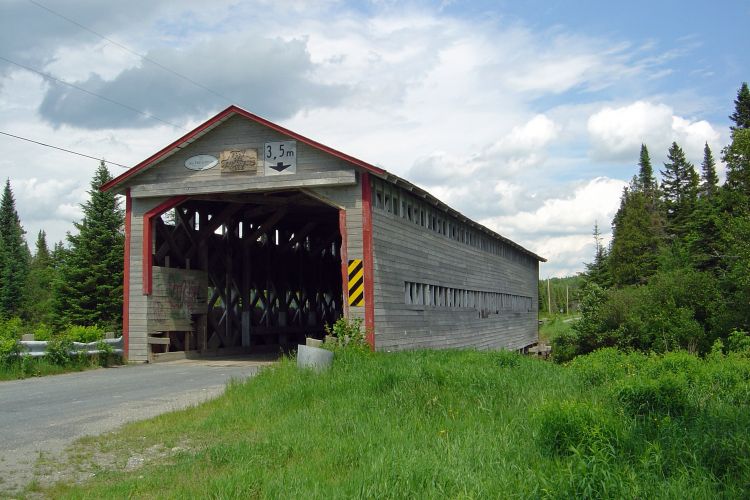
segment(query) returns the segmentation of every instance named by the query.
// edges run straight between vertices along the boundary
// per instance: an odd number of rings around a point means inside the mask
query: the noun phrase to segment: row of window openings
[[[412,282],[405,282],[404,289],[404,299],[406,305],[413,305],[452,308],[472,308],[497,313],[502,311],[525,312],[531,312],[533,305],[532,297],[504,293],[480,291],[455,288]]]
[[[381,183],[377,183],[373,186],[375,190],[375,201],[374,206],[385,211],[417,225],[428,229],[457,241],[493,254],[502,256],[529,265],[533,262],[531,257],[522,254],[499,242],[493,241],[465,228],[462,224],[439,217],[419,206],[408,201],[408,198],[402,191],[398,197],[385,190]]]

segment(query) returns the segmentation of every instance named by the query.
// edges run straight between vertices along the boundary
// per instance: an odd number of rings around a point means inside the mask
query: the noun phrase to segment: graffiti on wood
[[[205,314],[207,309],[207,294],[208,288],[206,272],[201,271],[178,269],[153,266],[153,293],[148,297],[147,316],[148,332],[165,331],[187,331],[192,329],[192,317],[196,314]]]

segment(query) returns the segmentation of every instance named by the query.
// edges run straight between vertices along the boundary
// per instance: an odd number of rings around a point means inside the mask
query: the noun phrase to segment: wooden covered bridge
[[[304,341],[305,336],[322,337],[325,326],[341,316],[363,319],[369,344],[376,350],[465,347],[519,349],[536,342],[538,263],[544,259],[455,211],[425,191],[391,173],[295,133],[233,105],[101,188],[126,196],[126,235],[123,333],[129,360],[146,361],[167,351],[232,352],[277,351]]]

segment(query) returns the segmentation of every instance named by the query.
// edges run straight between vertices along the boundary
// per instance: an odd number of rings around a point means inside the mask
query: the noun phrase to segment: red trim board
[[[158,205],[145,213],[143,217],[143,260],[143,268],[142,272],[143,278],[143,295],[150,295],[152,291],[152,280],[153,276],[152,272],[153,260],[152,243],[153,245],[153,218],[178,205],[188,199],[190,196],[181,195],[169,199]]]
[[[372,207],[370,178],[368,172],[363,172],[360,178],[362,186],[362,211],[363,239],[363,259],[365,308],[365,320],[366,338],[372,350],[375,350],[375,332],[374,309],[374,288],[373,279],[374,275],[373,256],[372,225]]]
[[[129,187],[125,193],[126,198],[125,207],[125,229],[124,250],[123,291],[122,330],[124,358],[127,359],[129,348],[129,306],[130,284],[130,260],[131,228],[132,200]]]
[[[343,208],[339,208],[339,229],[341,237],[341,247],[340,251],[342,286],[342,305],[344,317],[349,318],[348,295],[348,245],[346,223],[346,210]]]

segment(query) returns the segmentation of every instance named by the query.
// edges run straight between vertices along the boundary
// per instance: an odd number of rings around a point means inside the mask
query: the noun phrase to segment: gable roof
[[[184,148],[233,116],[238,115],[260,124],[303,143],[332,155],[379,176],[386,174],[385,170],[346,154],[265,119],[232,104],[227,108],[175,141],[122,174],[101,186],[100,191],[108,191],[117,187],[127,180]]]
[[[435,206],[486,234],[500,240],[539,261],[546,262],[545,258],[541,257],[509,239],[476,222],[452,208],[428,192],[406,180],[381,168],[339,151],[265,119],[232,104],[227,108],[172,143],[115,178],[99,187],[101,191],[109,191],[115,189],[126,181],[186,147],[221,124],[234,116],[241,116],[345,161],[398,186],[402,187]]]

